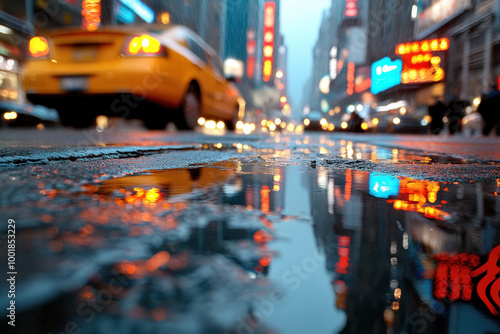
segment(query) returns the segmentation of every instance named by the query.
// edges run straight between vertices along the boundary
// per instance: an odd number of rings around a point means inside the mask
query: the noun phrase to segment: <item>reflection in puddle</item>
[[[311,168],[307,166],[274,166],[262,159],[250,162],[228,161],[207,166],[167,170],[106,180],[85,186],[82,193],[71,193],[75,200],[64,208],[77,218],[66,222],[48,215],[39,229],[26,229],[20,237],[27,244],[50,246],[35,258],[51,263],[50,274],[75,282],[70,296],[66,295],[63,306],[45,305],[48,310],[64,308],[65,319],[48,317],[42,328],[58,331],[68,318],[75,321],[85,332],[105,333],[110,326],[134,328],[146,322],[158,331],[203,333],[227,331],[261,333],[270,328],[278,333],[307,332],[314,333],[423,332],[496,332],[500,330],[496,312],[500,311],[498,258],[500,239],[498,183],[458,183],[427,181],[350,169]],[[69,195],[43,189],[39,192],[51,203]],[[400,150],[387,152],[387,159],[404,159]],[[68,262],[73,263],[72,276],[67,273]],[[54,294],[63,293],[54,286]],[[353,145],[352,157],[358,153]]]

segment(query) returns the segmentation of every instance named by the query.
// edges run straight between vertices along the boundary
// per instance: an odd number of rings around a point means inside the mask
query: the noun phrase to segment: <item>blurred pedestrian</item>
[[[356,132],[362,132],[362,127],[361,127],[363,120],[359,115],[359,114],[354,111],[355,112],[352,112],[351,116],[348,122],[348,127],[349,131]]]
[[[499,123],[500,119],[500,93],[498,89],[498,85],[496,83],[491,86],[491,91],[483,97],[481,102],[478,107],[478,113],[483,117],[484,124],[482,132],[484,136],[488,136],[493,128]],[[500,136],[500,125],[498,125],[496,129],[496,134]]]
[[[451,100],[449,103],[447,108],[446,115],[448,119],[448,130],[450,135],[452,135],[456,132],[461,132],[462,122],[463,117],[465,116],[464,111],[465,103],[459,100],[457,95],[453,94]]]
[[[443,122],[443,118],[446,112],[447,108],[445,104],[441,101],[439,97],[434,97],[434,104],[430,105],[428,108],[429,115],[431,118],[430,126],[431,134],[439,134],[443,128],[444,124]]]

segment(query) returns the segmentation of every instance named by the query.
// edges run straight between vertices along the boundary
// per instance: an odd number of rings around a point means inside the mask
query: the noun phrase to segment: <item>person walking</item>
[[[430,105],[428,108],[429,115],[431,118],[430,126],[431,134],[433,134],[437,135],[440,133],[444,126],[443,119],[447,109],[446,105],[438,98],[440,97],[434,97],[434,104]]]
[[[452,135],[456,132],[461,132],[462,122],[463,117],[465,116],[464,111],[464,102],[459,100],[457,95],[453,95],[450,102],[449,102],[447,110],[446,115],[448,119],[448,130],[450,135]]]
[[[484,136],[488,136],[493,128],[499,123],[500,119],[500,94],[497,83],[493,84],[489,93],[484,96],[481,102],[478,107],[478,113],[482,116],[484,123],[482,133]],[[500,136],[500,125],[498,125],[496,129],[496,134]]]

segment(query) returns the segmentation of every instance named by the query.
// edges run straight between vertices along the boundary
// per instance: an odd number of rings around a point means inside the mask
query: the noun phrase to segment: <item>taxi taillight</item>
[[[153,37],[148,35],[143,35],[141,36],[136,36],[132,38],[126,47],[125,53],[128,55],[157,55],[161,53],[162,49],[161,45],[159,41]]]
[[[39,37],[38,36],[31,38],[29,42],[29,52],[32,57],[38,58],[47,56],[49,53],[49,47],[47,39],[43,37]]]

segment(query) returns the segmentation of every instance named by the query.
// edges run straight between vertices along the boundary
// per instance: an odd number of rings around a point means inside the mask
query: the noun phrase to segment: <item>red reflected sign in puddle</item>
[[[475,277],[486,273],[486,275],[481,279],[477,285],[477,291],[480,298],[494,315],[500,315],[496,308],[496,307],[500,307],[500,277],[498,277],[500,270],[498,263],[500,259],[500,245],[492,250],[489,255],[488,261],[480,267],[471,272],[471,276]],[[487,291],[490,284],[489,297]]]

